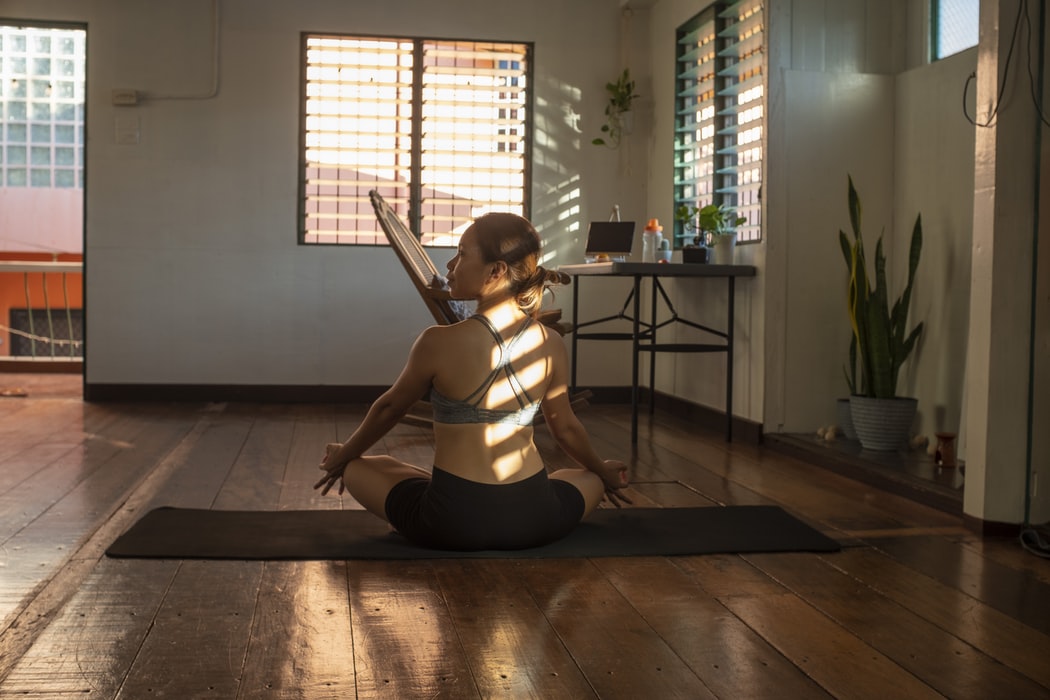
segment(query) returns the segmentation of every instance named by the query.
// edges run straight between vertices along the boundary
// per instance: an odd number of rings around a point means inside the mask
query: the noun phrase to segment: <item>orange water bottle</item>
[[[660,242],[662,238],[662,226],[659,225],[658,219],[654,218],[648,221],[643,233],[643,242],[642,261],[646,263],[651,263],[656,262],[657,252],[660,246]]]

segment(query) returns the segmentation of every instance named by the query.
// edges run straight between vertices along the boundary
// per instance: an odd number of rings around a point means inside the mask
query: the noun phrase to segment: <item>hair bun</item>
[[[571,277],[565,273],[555,270],[550,270],[538,265],[536,269],[536,276],[537,281],[543,284],[560,284],[564,285],[571,283]]]

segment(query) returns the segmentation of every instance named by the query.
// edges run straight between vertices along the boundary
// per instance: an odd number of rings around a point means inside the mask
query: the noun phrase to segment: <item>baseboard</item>
[[[576,387],[575,391],[587,391],[592,394],[588,399],[589,403],[600,404],[630,404],[631,400],[631,391],[630,387],[608,386],[582,386]]]
[[[726,416],[725,411],[694,403],[678,397],[656,391],[655,396],[655,407],[672,413],[690,423],[715,432],[724,432],[726,428]],[[734,415],[732,421],[732,441],[757,445],[763,443],[763,428],[762,424]]]
[[[92,383],[85,383],[84,394],[85,401],[225,401],[293,403],[371,403],[386,390],[387,386],[278,385],[162,384],[136,384]],[[630,387],[577,387],[578,391],[589,390],[593,395],[587,399],[592,403],[630,403]]]
[[[965,528],[983,537],[1008,538],[1015,538],[1019,537],[1024,526],[1023,524],[1015,523],[1008,523],[986,520],[964,513],[963,516],[963,524]]]
[[[708,430],[721,433],[725,433],[726,419],[724,411],[694,403],[684,399],[661,392],[651,392],[647,387],[639,387],[640,411],[648,410],[650,395],[655,395],[654,407],[673,414],[689,424]],[[761,444],[763,439],[763,425],[734,415],[732,424],[733,441],[751,444]],[[594,396],[588,400],[596,404],[608,403],[631,404],[631,390],[630,386],[620,387],[590,387],[577,387],[591,391]]]
[[[389,387],[384,386],[278,385],[228,385],[136,384],[84,383],[84,400],[90,402],[123,401],[169,401],[283,403],[329,403],[370,404]]]
[[[86,382],[84,386],[84,400],[90,402],[125,401],[181,401],[212,402],[221,401],[267,403],[331,403],[370,404],[389,387],[383,386],[278,385],[162,384],[127,384]],[[697,404],[656,391],[655,407],[670,412],[688,422],[713,431],[725,431],[725,412]],[[587,401],[597,404],[629,404],[631,400],[631,387],[601,386],[597,387],[577,387],[578,390],[589,390],[593,394]],[[733,417],[733,435],[735,441],[757,444],[762,442],[762,425],[739,417]],[[641,403],[640,410],[647,410],[650,391],[641,387],[639,394]]]
[[[15,358],[7,357],[0,360],[0,372],[7,373],[48,374],[78,374],[83,372],[83,358]]]

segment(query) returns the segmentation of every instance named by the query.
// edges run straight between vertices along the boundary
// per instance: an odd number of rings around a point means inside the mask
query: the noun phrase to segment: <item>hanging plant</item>
[[[605,87],[608,97],[608,101],[604,111],[606,122],[601,128],[602,136],[592,140],[592,144],[617,148],[620,144],[625,128],[625,117],[631,111],[633,101],[639,96],[635,91],[635,81],[630,78],[629,69],[625,68],[616,82],[607,83]]]

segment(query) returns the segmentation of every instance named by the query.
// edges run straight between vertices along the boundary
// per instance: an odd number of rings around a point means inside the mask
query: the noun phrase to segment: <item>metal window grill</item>
[[[529,45],[491,42],[446,41],[306,35],[304,39],[305,62],[301,238],[305,243],[387,244],[374,217],[368,194],[374,188],[411,226],[425,244],[454,246],[470,221],[487,211],[511,211],[526,215],[530,117],[528,101]]]

